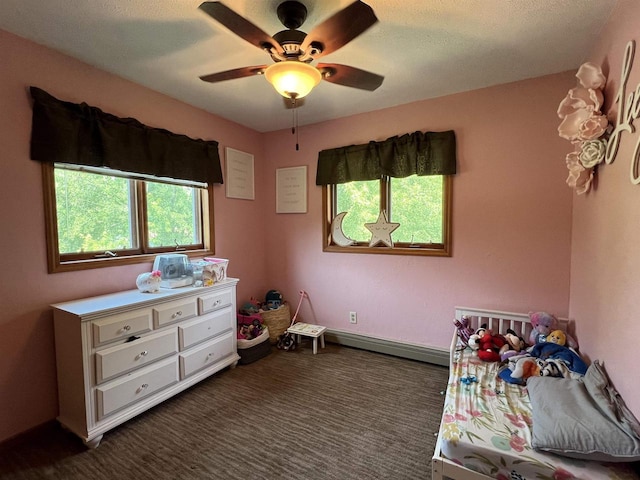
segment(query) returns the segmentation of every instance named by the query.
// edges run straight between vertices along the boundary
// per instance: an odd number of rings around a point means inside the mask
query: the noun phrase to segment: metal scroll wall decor
[[[605,162],[610,165],[616,158],[621,139],[623,132],[634,133],[635,129],[633,122],[640,117],[640,82],[633,92],[626,96],[627,84],[633,62],[635,51],[635,41],[632,40],[627,43],[625,50],[619,86],[613,104],[618,106],[615,128],[611,134],[607,146],[605,156]],[[630,179],[633,184],[640,184],[640,138],[638,138],[631,161],[630,168]]]

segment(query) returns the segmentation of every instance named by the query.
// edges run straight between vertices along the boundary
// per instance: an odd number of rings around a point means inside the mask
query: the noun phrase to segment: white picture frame
[[[225,148],[226,163],[226,177],[225,181],[226,189],[226,197],[230,198],[251,200],[255,200],[254,175],[254,156],[250,154],[228,147]]]
[[[297,167],[289,167],[276,169],[276,213],[307,213],[307,166],[301,166]]]

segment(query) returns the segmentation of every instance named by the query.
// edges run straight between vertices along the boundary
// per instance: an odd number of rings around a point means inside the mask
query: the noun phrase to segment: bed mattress
[[[575,478],[587,480],[604,479],[638,479],[629,465],[616,463],[605,464],[573,459],[535,451],[531,446],[531,406],[526,387],[504,382],[497,375],[499,366],[498,362],[483,362],[468,348],[454,352],[444,408],[441,435],[441,455],[466,468],[497,479],[547,479],[566,480]]]

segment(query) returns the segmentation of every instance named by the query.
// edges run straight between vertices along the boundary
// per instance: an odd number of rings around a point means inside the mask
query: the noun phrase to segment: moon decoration
[[[342,223],[345,216],[348,212],[340,212],[333,220],[331,226],[331,236],[333,241],[336,245],[344,247],[352,245],[356,242],[355,241],[345,236],[342,227]]]
[[[397,229],[401,225],[398,223],[392,223],[388,222],[385,211],[380,211],[377,221],[374,223],[365,223],[364,225],[372,234],[371,241],[370,239],[369,248],[382,243],[391,248],[394,246],[391,237],[391,233]]]

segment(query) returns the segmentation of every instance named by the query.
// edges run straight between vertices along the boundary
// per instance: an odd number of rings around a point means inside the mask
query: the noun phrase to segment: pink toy
[[[529,312],[530,320],[533,328],[529,337],[529,344],[534,345],[548,341],[547,340],[547,336],[553,331],[558,329],[558,321],[556,317],[546,312]],[[565,332],[566,336],[566,346],[571,348],[578,349],[578,344],[569,334]]]

